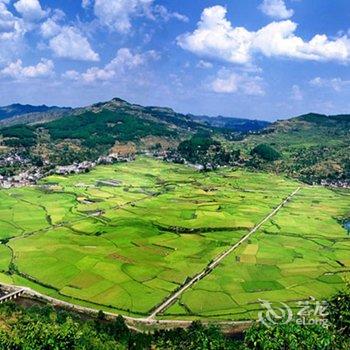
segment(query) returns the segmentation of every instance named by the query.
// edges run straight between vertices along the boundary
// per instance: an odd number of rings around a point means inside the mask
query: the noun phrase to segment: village
[[[6,175],[0,174],[0,188],[9,189],[8,188],[30,186],[34,185],[43,177],[55,174],[63,176],[73,174],[86,173],[98,165],[103,165],[112,164],[120,162],[129,162],[135,160],[137,154],[151,157],[171,163],[185,164],[198,171],[209,171],[221,167],[211,163],[203,164],[192,164],[187,161],[177,152],[173,150],[148,150],[144,149],[136,152],[136,149],[127,152],[123,149],[105,156],[101,156],[95,161],[90,161],[76,162],[72,164],[63,166],[58,166],[54,164],[45,163],[45,167],[31,164],[30,160],[18,154],[8,154],[0,157],[0,168],[5,167],[12,166],[18,169],[26,169],[16,174]],[[350,189],[350,181],[338,179],[332,180],[328,179],[324,179],[317,183],[313,183],[314,186],[320,185],[325,187]],[[238,162],[236,165],[239,166]]]
[[[0,168],[9,165],[15,165],[19,168],[26,168],[26,170],[14,175],[0,175],[0,188],[10,189],[8,188],[31,186],[36,184],[43,177],[55,174],[60,175],[64,175],[86,173],[98,165],[102,165],[111,164],[119,162],[128,162],[135,159],[135,155],[127,155],[127,156],[113,153],[107,156],[101,156],[95,161],[85,161],[64,166],[58,166],[52,165],[50,170],[45,171],[43,167],[31,165],[29,160],[17,154],[11,155],[7,155],[6,157],[0,158]],[[44,164],[49,168],[50,168],[50,164]]]

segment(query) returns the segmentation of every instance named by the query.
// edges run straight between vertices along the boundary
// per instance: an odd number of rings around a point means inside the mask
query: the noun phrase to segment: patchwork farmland
[[[37,186],[0,191],[0,282],[30,287],[44,294],[76,304],[139,317],[146,317],[159,305],[218,256],[242,239],[301,184],[280,176],[223,169],[203,174],[183,165],[168,164],[148,158],[139,158],[134,162],[98,167],[86,174],[46,177]],[[248,319],[256,317],[260,299],[292,303],[311,297],[324,298],[342,287],[350,269],[350,239],[340,222],[349,216],[350,193],[346,191],[333,191],[318,187],[303,187],[294,197],[240,246],[230,254],[209,274],[181,294],[178,300],[157,317],[176,319],[208,318],[229,319]]]

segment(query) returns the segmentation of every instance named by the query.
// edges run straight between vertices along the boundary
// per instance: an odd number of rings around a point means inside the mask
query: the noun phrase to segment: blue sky
[[[222,115],[272,120],[289,117],[312,111],[329,114],[350,113],[350,2],[346,0],[232,0],[228,1],[188,0],[0,0],[0,106],[16,102],[22,103],[73,106],[82,106],[116,97],[140,104],[169,106],[180,112],[211,115]]]

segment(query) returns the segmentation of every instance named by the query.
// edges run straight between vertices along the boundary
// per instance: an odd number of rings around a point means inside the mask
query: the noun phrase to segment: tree
[[[279,324],[271,325],[270,328],[261,324],[252,326],[247,332],[245,336],[245,344],[248,349],[265,350],[280,350],[284,349],[293,350],[331,350],[335,349],[336,335],[330,330],[318,324],[308,325],[299,324],[295,322],[291,322],[286,324]]]
[[[328,317],[330,321],[334,326],[341,334],[348,335],[350,334],[350,284],[348,283],[347,289],[339,292],[329,299],[328,304]]]
[[[277,160],[281,158],[281,154],[275,149],[271,146],[267,144],[259,144],[259,145],[253,148],[251,152],[251,155],[256,155],[263,159],[267,161],[273,161]]]

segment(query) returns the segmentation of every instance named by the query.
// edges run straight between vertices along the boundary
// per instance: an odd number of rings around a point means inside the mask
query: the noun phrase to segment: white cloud
[[[55,9],[47,20],[40,25],[40,32],[43,38],[48,40],[48,45],[49,47],[57,57],[65,58],[84,61],[99,61],[99,55],[92,48],[88,40],[79,28],[72,26],[64,25],[61,23],[65,18],[65,13],[59,9]]]
[[[201,60],[197,63],[196,67],[199,68],[205,69],[209,69],[213,67],[213,64],[210,62],[202,60]]]
[[[304,97],[300,87],[299,85],[293,85],[291,91],[291,99],[295,101],[302,101]]]
[[[94,5],[94,13],[101,23],[107,26],[111,29],[123,33],[130,31],[131,27],[131,21],[132,17],[142,15],[146,15],[152,13],[150,8],[154,0],[95,0]]]
[[[159,55],[156,51],[152,50],[148,51],[144,53],[137,53],[133,54],[130,49],[126,48],[119,49],[115,58],[107,65],[107,69],[130,69],[142,65],[151,60],[155,60],[159,59]]]
[[[0,41],[7,40],[12,40],[21,37],[25,34],[26,30],[23,21],[19,18],[15,17],[7,8],[6,3],[0,2]]]
[[[80,74],[75,70],[70,70],[66,71],[66,72],[62,74],[62,76],[64,79],[73,80],[79,80],[80,76]]]
[[[76,60],[89,61],[99,61],[99,55],[91,48],[90,44],[85,36],[83,36],[77,28],[73,27],[63,26],[65,27],[58,28],[52,25],[50,25],[43,29],[42,30],[43,34],[57,34],[54,32],[59,30],[59,33],[57,35],[50,39],[49,44],[50,47],[56,56],[63,58],[68,58]]]
[[[107,81],[112,79],[115,75],[115,71],[107,69],[101,69],[97,67],[91,67],[93,68],[89,68],[86,72],[81,75],[82,78],[84,82],[91,83],[97,81]]]
[[[233,28],[231,24],[226,18],[226,9],[221,6],[215,6],[213,7],[207,8],[202,12],[201,20],[198,24],[198,28],[192,33],[188,33],[178,37],[177,42],[182,48],[197,54],[216,58],[220,58],[226,61],[245,64],[251,60],[250,53],[252,34],[244,28]]]
[[[276,19],[286,19],[292,17],[294,13],[294,11],[290,9],[287,9],[286,5],[284,0],[263,0],[262,4],[258,8],[266,15]]]
[[[10,77],[14,79],[21,80],[30,78],[34,78],[45,77],[53,74],[54,68],[54,64],[51,60],[43,59],[37,65],[31,66],[23,66],[23,62],[20,59],[12,63],[11,63],[0,71],[1,75]]]
[[[25,19],[31,21],[39,20],[47,15],[47,12],[43,10],[40,4],[39,0],[20,0],[13,4],[17,12]]]
[[[232,63],[241,64],[251,64],[253,59],[254,54],[261,54],[268,57],[280,57],[296,59],[320,61],[332,61],[346,62],[350,60],[350,40],[347,35],[331,40],[325,35],[316,34],[310,41],[304,41],[302,38],[294,35],[298,25],[290,20],[271,23],[257,31],[249,31],[243,27],[233,27],[230,21],[227,20],[226,15],[227,10],[221,6],[214,6],[204,10],[197,28],[194,32],[181,35],[177,39],[178,45],[184,49],[201,56],[211,57]]]
[[[8,10],[7,5],[7,1],[0,1],[0,62],[6,61],[12,58],[13,55],[18,53],[22,46],[22,41],[27,30],[25,25],[22,19],[15,16]]]
[[[65,13],[59,9],[55,9],[52,14],[51,17],[41,24],[40,29],[41,35],[45,38],[50,38],[59,34],[62,29],[62,26],[58,23],[61,21],[65,18]]]
[[[133,53],[130,49],[126,48],[122,48],[118,50],[115,58],[110,62],[102,68],[97,67],[93,67],[89,68],[86,72],[80,74],[80,73],[71,70],[66,72],[63,77],[71,80],[82,81],[86,83],[93,83],[97,81],[110,81],[129,71],[138,67],[146,64],[152,60],[157,60],[159,57],[158,53],[152,50],[144,53]]]
[[[254,95],[256,96],[265,94],[262,77],[256,76],[252,76],[245,74],[238,74],[230,70],[223,68],[217,74],[215,78],[209,85],[209,89],[214,92],[219,93],[223,93],[227,94],[239,92],[248,95]]]
[[[51,18],[48,18],[41,26],[41,33],[44,38],[50,38],[54,36],[59,34],[61,30],[61,26],[55,21]]]
[[[177,12],[172,12],[162,5],[154,5],[154,0],[82,0],[82,7],[86,9],[93,6],[94,13],[102,25],[106,26],[111,30],[121,33],[128,33],[132,28],[132,19],[139,17],[146,17],[152,20],[156,20],[160,17],[163,21],[167,21],[174,19],[184,22],[188,22],[188,17]]]
[[[310,85],[316,87],[323,87],[330,88],[338,92],[342,91],[345,88],[350,86],[350,80],[344,80],[340,78],[325,79],[320,77],[316,77],[309,82]]]
[[[177,12],[170,12],[165,6],[161,5],[156,5],[153,10],[154,15],[155,14],[158,14],[164,21],[168,21],[172,19],[176,19],[182,22],[188,22],[189,20],[189,18],[188,17]]]

